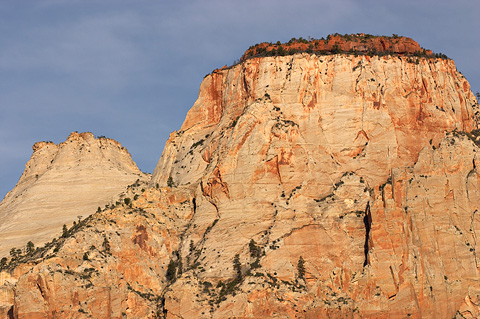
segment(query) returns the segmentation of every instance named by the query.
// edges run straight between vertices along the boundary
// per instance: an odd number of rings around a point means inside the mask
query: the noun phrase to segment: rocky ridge
[[[273,43],[264,42],[250,47],[241,58],[241,62],[251,57],[268,56],[282,56],[305,52],[311,54],[320,54],[318,55],[345,53],[357,55],[395,55],[412,56],[435,57],[448,58],[443,54],[439,53],[435,54],[430,50],[423,49],[417,42],[410,38],[394,35],[390,37],[386,36],[377,36],[362,33],[358,34],[348,34],[342,35],[338,34],[330,35],[325,39],[314,39],[292,38],[288,43],[280,43],[280,41]]]
[[[148,187],[140,185],[126,191],[127,201],[119,202],[96,213],[69,230],[66,236],[5,275],[3,288],[10,298],[3,309],[15,318],[93,318],[98,316],[116,318],[318,318],[413,318],[475,317],[479,315],[480,292],[477,258],[478,207],[480,182],[477,170],[480,140],[477,121],[478,105],[465,78],[457,71],[452,60],[422,57],[413,62],[408,56],[393,56],[338,54],[322,56],[303,53],[290,56],[260,57],[248,59],[230,68],[216,70],[202,81],[198,98],[179,131],[172,133]]]

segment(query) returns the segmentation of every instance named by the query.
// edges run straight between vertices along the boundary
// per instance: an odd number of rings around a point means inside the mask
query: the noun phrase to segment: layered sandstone
[[[43,249],[34,255],[33,265],[16,279],[15,298],[15,308],[8,307],[16,318],[124,318],[153,318],[157,314],[161,296],[167,283],[165,272],[173,251],[178,250],[180,243],[180,236],[193,213],[191,198],[188,190],[175,192],[152,189],[142,192],[138,188],[127,191],[126,196],[131,200],[129,204],[119,203],[94,214],[69,231],[69,235],[56,241],[49,247]]]
[[[57,145],[52,142],[39,142],[34,145],[31,159],[27,162],[25,170],[15,188],[9,192],[0,204],[0,257],[8,255],[9,250],[14,247],[24,249],[27,242],[31,241],[38,247],[59,234],[63,224],[69,225],[80,216],[86,217],[94,212],[99,206],[103,206],[112,200],[129,185],[134,183],[138,180],[145,180],[150,177],[139,170],[126,149],[117,141],[107,138],[95,138],[92,133],[75,133],[70,134],[66,141]]]
[[[59,314],[66,318],[110,317],[115,318],[405,318],[428,318],[475,317],[478,312],[480,284],[476,257],[480,181],[477,169],[480,142],[477,129],[477,103],[466,80],[457,70],[452,60],[419,57],[418,64],[406,56],[327,55],[320,56],[303,53],[291,56],[252,58],[230,68],[215,71],[204,79],[197,99],[180,130],[171,134],[147,190],[132,189],[125,195],[133,199],[96,213],[65,238],[37,254],[33,263],[9,279],[15,286],[4,285],[7,292],[15,290],[13,307],[4,307],[15,318],[48,318]]]
[[[337,34],[330,35],[325,39],[308,39],[310,40],[292,38],[288,43],[261,43],[250,47],[244,54],[240,60],[244,60],[253,57],[269,55],[290,55],[295,53],[304,52],[321,54],[332,53],[342,53],[378,55],[380,54],[403,55],[411,55],[434,56],[433,51],[422,48],[417,42],[410,38],[395,35],[391,37],[360,34],[342,35]],[[438,55],[444,56],[442,53]]]
[[[288,191],[303,183],[312,196],[321,195],[328,191],[345,171],[359,172],[372,186],[385,180],[392,167],[413,165],[421,149],[431,141],[436,144],[447,130],[469,131],[475,127],[474,109],[476,101],[465,78],[457,71],[452,60],[422,58],[418,64],[409,62],[408,57],[378,57],[342,55],[321,56],[301,54],[290,57],[270,57],[251,59],[230,69],[217,70],[205,78],[201,86],[199,96],[179,131],[172,133],[153,176],[153,182],[165,185],[169,176],[178,184],[193,183],[217,169],[229,186],[229,190],[244,196],[245,192],[254,193],[265,184],[281,184],[280,190]],[[235,179],[242,180],[239,186]]]
[[[475,128],[477,103],[466,80],[457,70],[452,60],[423,58],[412,64],[408,57],[376,57],[346,55],[320,56],[302,54],[291,57],[269,57],[249,60],[231,69],[217,70],[203,81],[197,101],[188,114],[181,130],[172,134],[153,176],[153,183],[200,184],[198,192],[212,204],[208,213],[198,211],[194,218],[200,224],[211,223],[214,230],[203,236],[202,265],[210,271],[199,275],[199,281],[208,279],[217,282],[233,276],[232,258],[237,253],[248,264],[247,245],[252,238],[265,249],[266,256],[262,258],[262,273],[290,283],[295,283],[296,267],[300,254],[306,260],[308,292],[297,299],[280,302],[289,286],[265,291],[264,280],[256,287],[250,286],[244,299],[233,297],[214,313],[221,317],[267,316],[278,312],[303,310],[312,315],[344,317],[359,310],[362,317],[422,315],[429,317],[453,315],[472,283],[459,278],[478,276],[476,267],[453,264],[447,274],[443,265],[451,256],[431,256],[426,253],[450,226],[442,224],[451,217],[444,211],[432,231],[418,230],[426,239],[412,243],[406,228],[411,214],[433,214],[447,206],[447,195],[455,186],[445,178],[440,183],[424,187],[439,195],[439,187],[445,193],[435,208],[425,212],[425,203],[418,201],[410,207],[397,198],[396,210],[386,214],[381,208],[390,188],[379,190],[390,177],[397,183],[397,170],[418,165],[420,151],[439,144],[447,131],[469,131]],[[168,303],[179,317],[192,310],[184,304],[193,299],[181,282],[170,294],[176,302]],[[454,275],[456,295],[437,298],[428,290],[435,277],[436,289],[448,289],[438,280]],[[471,198],[469,204],[461,209],[465,216],[456,218],[470,219],[475,210],[475,199]],[[469,165],[456,172],[455,177],[462,178],[473,168]],[[186,233],[197,243],[202,233],[193,229]],[[274,306],[266,313],[249,313],[264,308],[264,303]],[[476,148],[473,144],[468,157],[472,164]],[[463,263],[474,263],[473,256],[465,256]],[[447,152],[462,152],[461,147],[451,147]],[[463,233],[472,228],[455,224]],[[197,316],[203,308],[191,301],[191,308],[198,307]],[[451,246],[444,241],[442,249],[448,252]],[[438,171],[447,164],[437,161]],[[238,310],[230,309],[234,301]],[[226,242],[220,238],[236,238]],[[477,180],[471,187],[479,187]],[[246,301],[238,307],[239,300]]]

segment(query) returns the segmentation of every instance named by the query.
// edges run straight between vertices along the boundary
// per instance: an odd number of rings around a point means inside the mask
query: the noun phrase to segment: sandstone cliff
[[[198,98],[179,131],[172,133],[153,176],[153,182],[165,185],[169,176],[178,184],[194,183],[201,177],[209,175],[204,170],[218,170],[225,179],[240,178],[241,186],[233,180],[226,180],[230,190],[243,196],[246,188],[263,189],[265,183],[279,185],[280,190],[288,191],[305,182],[303,192],[310,191],[312,196],[326,194],[344,172],[355,171],[364,177],[371,186],[384,182],[392,167],[413,165],[421,149],[430,142],[437,144],[447,130],[469,131],[475,127],[474,109],[476,101],[465,78],[457,71],[452,60],[422,58],[418,64],[409,62],[409,57],[335,55],[323,56],[300,54],[286,57],[270,57],[251,59],[233,68],[215,71],[203,81]]]
[[[99,206],[103,206],[112,200],[130,184],[134,183],[138,179],[143,181],[149,179],[148,175],[141,172],[133,161],[127,150],[114,140],[106,138],[94,138],[93,133],[72,133],[66,141],[57,145],[52,142],[39,142],[34,145],[31,159],[27,162],[25,170],[15,188],[7,194],[0,204],[0,258],[7,255],[12,247],[24,249],[27,242],[31,241],[37,246],[41,245],[55,237],[62,228],[63,223],[69,225],[80,216],[86,217],[94,212]]]
[[[69,230],[67,235],[34,254],[31,259],[5,276],[3,290],[15,299],[3,308],[15,318],[153,318],[157,317],[174,318],[427,318],[476,317],[479,313],[480,295],[476,235],[480,228],[478,219],[480,180],[477,170],[479,145],[477,119],[478,105],[465,78],[457,71],[452,60],[421,57],[415,62],[407,56],[376,56],[340,54],[323,56],[304,53],[290,56],[250,58],[235,66],[214,71],[203,80],[197,100],[179,131],[172,133],[147,189],[130,188],[125,196],[133,199],[105,208]]]
[[[242,61],[251,57],[292,54],[302,52],[322,54],[331,53],[342,53],[380,55],[388,54],[403,55],[430,56],[445,57],[443,54],[433,54],[432,50],[427,50],[421,47],[417,42],[410,38],[393,35],[392,37],[382,36],[375,36],[361,33],[363,34],[339,35],[341,34],[330,35],[325,39],[312,39],[306,40],[302,38],[297,39],[293,37],[288,43],[261,43],[250,47],[241,58]]]

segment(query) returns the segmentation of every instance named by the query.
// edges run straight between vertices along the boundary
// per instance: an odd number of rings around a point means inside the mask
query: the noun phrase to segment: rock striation
[[[164,186],[169,179],[176,184],[199,185],[199,192],[212,204],[217,222],[206,237],[192,230],[192,238],[204,238],[201,260],[208,272],[200,275],[200,281],[207,279],[215,283],[234,276],[231,259],[238,253],[248,265],[248,244],[252,238],[264,249],[266,256],[261,259],[262,274],[274,276],[278,281],[295,282],[300,254],[305,260],[307,293],[284,301],[285,295],[280,292],[288,287],[277,287],[274,281],[271,291],[265,290],[263,281],[244,289],[245,303],[240,306],[238,294],[227,301],[215,312],[220,317],[267,317],[275,313],[303,311],[305,315],[342,317],[357,312],[364,316],[403,316],[447,317],[454,314],[469,288],[469,283],[461,278],[478,276],[473,255],[466,255],[462,266],[452,263],[450,272],[443,268],[451,248],[450,241],[443,241],[443,257],[428,252],[439,248],[430,246],[452,228],[460,233],[475,232],[474,227],[446,222],[450,217],[446,210],[448,193],[457,189],[447,176],[440,183],[422,186],[440,197],[439,187],[444,197],[437,198],[438,206],[427,211],[426,194],[419,194],[423,201],[399,195],[411,193],[404,181],[430,175],[431,163],[419,154],[444,144],[445,131],[470,131],[476,128],[477,103],[465,79],[456,69],[452,60],[421,58],[418,64],[410,62],[409,57],[336,55],[324,56],[301,54],[287,57],[267,57],[247,60],[239,66],[214,72],[202,82],[198,100],[190,111],[180,131],[172,134],[153,176],[153,182]],[[463,198],[462,213],[452,208],[458,220],[471,220],[476,210],[476,198]],[[455,302],[450,285],[437,283],[435,287],[446,291],[443,298],[429,290],[434,278],[443,281],[449,277],[459,289]],[[470,147],[467,163],[455,175],[461,180],[473,170],[476,146],[465,140]],[[180,318],[184,315],[185,299],[169,304]],[[442,149],[455,162],[457,152],[464,152],[461,146]],[[437,159],[435,174],[442,175],[447,164]],[[465,254],[472,248],[456,237],[456,245],[461,245]],[[272,306],[268,313],[249,313],[266,307],[263,302]],[[462,188],[464,196],[478,187],[477,179],[471,189]],[[183,282],[176,287],[188,298],[190,288],[181,289]],[[402,171],[414,170],[418,175],[401,176]],[[262,302],[255,305],[252,295],[260,294]],[[388,209],[389,197],[395,202],[394,208]],[[411,235],[405,234],[410,227],[418,227]],[[234,302],[238,308],[232,313],[228,312]],[[220,238],[236,238],[227,244]],[[413,236],[425,236],[423,240],[412,240]],[[434,218],[436,212],[442,212],[442,218]],[[431,229],[421,223],[433,223]],[[170,295],[178,299],[176,291]],[[432,217],[419,216],[432,213]],[[424,272],[419,280],[420,268]]]
[[[269,43],[265,42],[250,47],[244,54],[241,59],[242,61],[252,57],[279,55],[281,56],[304,52],[320,54],[330,54],[347,53],[356,55],[360,54],[379,55],[393,55],[435,57],[447,57],[442,54],[434,54],[431,50],[427,50],[421,47],[417,42],[410,38],[394,35],[390,37],[386,36],[376,36],[360,33],[361,34],[342,35],[338,34],[330,35],[325,39],[311,39],[307,40],[302,38],[297,39],[293,37],[288,43]]]
[[[216,170],[226,178],[242,176],[239,187],[262,187],[258,180],[265,177],[272,184],[281,184],[281,190],[288,191],[305,181],[305,187],[314,189],[313,193],[327,193],[345,171],[359,172],[372,186],[384,182],[392,167],[413,165],[423,147],[431,142],[437,144],[447,130],[469,131],[476,127],[475,109],[476,101],[465,78],[456,69],[453,60],[422,58],[418,64],[410,62],[409,57],[335,55],[321,56],[305,54],[283,57],[269,57],[250,59],[230,69],[217,70],[205,78],[201,86],[199,96],[179,131],[172,133],[153,176],[153,183],[164,185],[170,176],[178,184],[193,183],[206,174],[205,169]],[[229,190],[238,183],[228,180]],[[230,165],[224,161],[234,161]]]
[[[7,256],[11,248],[24,249],[27,242],[32,241],[36,246],[41,245],[55,237],[62,228],[63,224],[69,225],[80,216],[86,217],[94,212],[98,207],[106,205],[128,186],[137,180],[144,181],[150,177],[138,169],[127,150],[116,141],[108,138],[95,138],[92,133],[74,133],[70,134],[66,141],[57,145],[52,142],[39,142],[34,144],[32,158],[27,162],[25,170],[15,188],[7,194],[0,204],[0,257]]]
[[[35,252],[4,275],[3,291],[14,298],[2,308],[14,318],[96,318],[383,318],[476,318],[479,313],[480,287],[476,236],[480,229],[478,212],[480,199],[478,104],[465,78],[457,71],[453,60],[431,57],[412,58],[406,55],[313,54],[305,52],[287,56],[251,57],[232,67],[215,70],[202,81],[198,98],[179,130],[171,134],[148,187],[132,187],[125,192],[124,200],[97,212],[68,230],[65,236]]]
[[[68,228],[68,235],[57,240],[34,254],[32,262],[15,277],[15,308],[4,307],[6,313],[10,308],[15,318],[155,318],[161,301],[160,297],[168,283],[166,276],[168,265],[173,251],[177,251],[180,243],[180,231],[184,231],[193,212],[190,193],[183,191],[170,192],[151,189],[144,191],[140,197],[131,196],[142,192],[137,186],[125,193],[131,201],[114,204],[80,222],[74,227]]]

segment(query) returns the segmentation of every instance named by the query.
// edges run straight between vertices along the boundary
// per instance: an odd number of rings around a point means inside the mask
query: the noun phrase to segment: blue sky
[[[456,62],[457,67],[468,79],[474,92],[480,91],[480,68],[478,54],[480,50],[480,1],[466,0],[406,0],[400,1],[378,0],[340,0],[332,1],[294,0],[250,0],[234,1],[222,0],[186,1],[106,0],[1,0],[0,8],[0,199],[14,187],[32,153],[31,147],[36,141],[49,140],[60,143],[73,131],[88,131],[116,139],[129,150],[141,170],[152,173],[170,132],[179,128],[196,97],[204,75],[219,67],[232,64],[250,45],[266,41],[287,41],[293,37],[323,37],[333,33],[368,33],[378,35],[398,34],[414,38],[422,47],[446,54]]]

